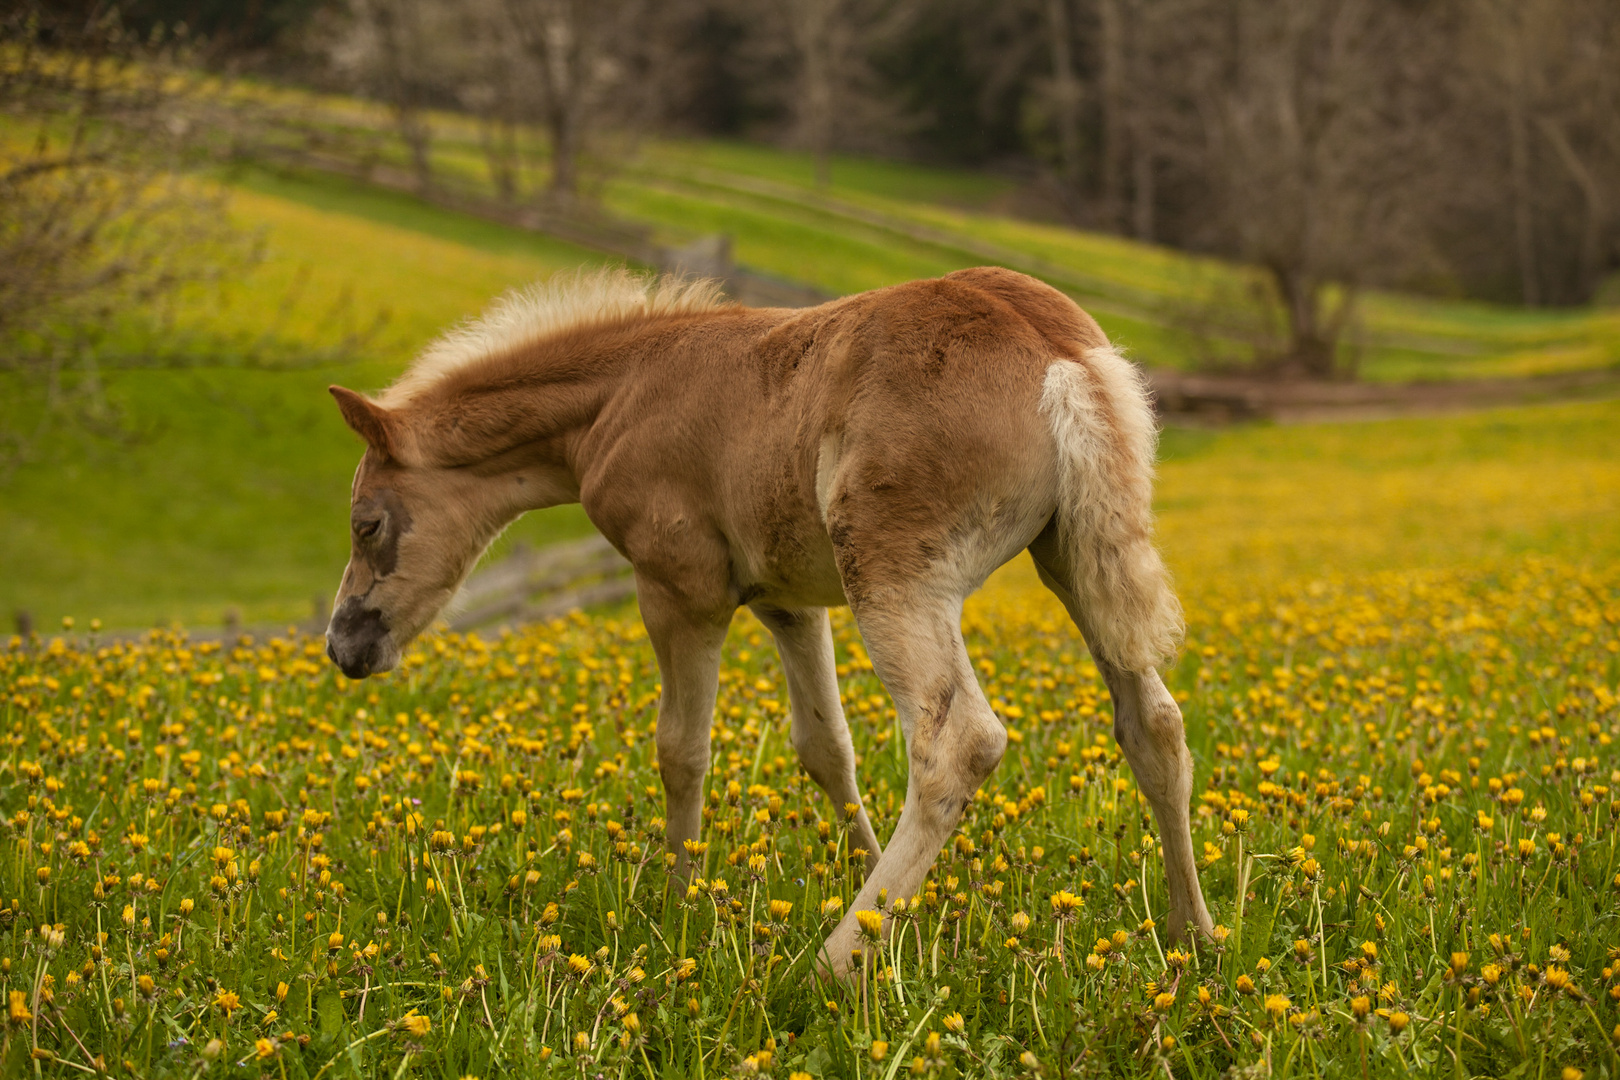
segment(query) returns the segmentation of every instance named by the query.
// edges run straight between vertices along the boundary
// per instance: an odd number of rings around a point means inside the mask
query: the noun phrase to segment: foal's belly
[[[838,607],[847,603],[830,539],[819,524],[798,533],[793,544],[777,546],[774,559],[762,552],[749,553],[732,561],[739,571],[738,590],[744,603],[791,609],[811,607]]]

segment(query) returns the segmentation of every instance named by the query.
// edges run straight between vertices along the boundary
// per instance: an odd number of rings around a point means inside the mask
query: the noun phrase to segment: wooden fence
[[[576,609],[622,601],[634,595],[635,587],[630,565],[602,536],[538,548],[521,548],[469,578],[453,603],[448,623],[457,632],[549,620]]]

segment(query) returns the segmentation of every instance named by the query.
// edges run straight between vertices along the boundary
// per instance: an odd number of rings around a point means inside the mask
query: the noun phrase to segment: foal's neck
[[[419,435],[427,457],[481,481],[477,486],[490,501],[490,511],[509,520],[525,512],[580,500],[580,477],[589,454],[589,436],[599,414],[641,356],[646,326],[546,343],[443,381],[438,393],[417,403]]]

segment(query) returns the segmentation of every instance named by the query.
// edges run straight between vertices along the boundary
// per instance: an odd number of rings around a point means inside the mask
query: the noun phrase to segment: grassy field
[[[61,435],[42,447],[39,464],[22,466],[0,484],[0,601],[0,611],[26,610],[53,623],[65,614],[98,615],[114,626],[218,625],[232,607],[249,623],[308,618],[316,595],[331,595],[347,555],[347,488],[362,445],[345,427],[324,388],[334,381],[369,390],[386,385],[422,345],[505,290],[600,259],[585,250],[425,207],[414,200],[330,178],[306,181],[255,172],[243,174],[232,205],[241,226],[263,236],[267,258],[244,279],[183,298],[166,329],[134,323],[119,348],[131,353],[171,332],[191,342],[198,366],[131,367],[109,373],[109,394],[131,420],[135,435],[129,444]],[[543,542],[585,534],[591,527],[576,507],[529,516],[505,541]],[[271,360],[257,364],[233,360],[237,353]]]
[[[973,660],[1012,736],[1007,759],[977,798],[926,887],[888,915],[857,987],[816,984],[809,959],[861,880],[841,819],[793,764],[780,670],[763,629],[744,614],[734,624],[723,676],[699,880],[666,874],[651,733],[659,680],[633,612],[567,619],[496,638],[430,636],[392,677],[352,684],[324,663],[318,642],[287,637],[194,647],[173,636],[105,646],[75,634],[0,651],[0,809],[8,839],[0,869],[0,988],[9,1009],[0,1073],[172,1076],[915,1076],[1613,1076],[1620,1071],[1620,830],[1620,404],[1523,409],[1440,420],[1172,434],[1161,474],[1162,538],[1189,613],[1188,647],[1167,679],[1185,709],[1198,775],[1194,831],[1217,938],[1188,950],[1163,939],[1163,867],[1144,803],[1109,736],[1108,696],[1056,604],[1015,563],[971,603],[966,621]],[[906,766],[895,718],[845,613],[836,622],[842,683],[870,813],[885,836],[900,810]]]
[[[307,618],[317,595],[329,595],[344,559],[343,502],[357,447],[322,391],[333,380],[370,390],[386,384],[430,337],[508,288],[604,257],[584,249],[427,206],[412,198],[329,176],[243,167],[227,175],[239,223],[264,238],[267,259],[243,280],[187,295],[157,323],[138,315],[111,349],[122,365],[110,377],[110,396],[130,420],[132,438],[116,442],[61,436],[42,446],[38,461],[0,479],[0,614],[24,610],[46,625],[73,613],[125,628],[174,623],[215,627],[232,611],[250,625]],[[1191,297],[1226,298],[1241,317],[1246,275],[1235,267],[1150,246],[1008,217],[1011,184],[985,174],[856,158],[836,159],[829,189],[817,190],[808,156],[731,142],[653,142],[632,149],[614,170],[592,180],[606,207],[675,244],[712,231],[730,232],[743,263],[840,293],[994,260],[1039,272],[1081,298],[1134,357],[1148,364],[1190,365],[1202,345],[1165,312]],[[1393,296],[1367,300],[1367,374],[1376,378],[1454,378],[1603,367],[1620,358],[1620,312],[1538,312]],[[443,116],[435,165],[444,181],[481,191],[488,187],[473,132]],[[507,540],[541,542],[580,534],[590,528],[577,509],[527,517]],[[324,106],[346,123],[368,127],[377,119],[355,102],[334,100]],[[27,407],[0,385],[0,409],[19,419]]]
[[[817,189],[810,156],[753,144],[653,140],[638,145],[598,179],[595,192],[615,215],[650,226],[662,241],[677,245],[711,232],[731,234],[737,259],[746,265],[841,294],[985,263],[1007,265],[1042,277],[1070,293],[1098,318],[1108,333],[1148,366],[1191,368],[1215,356],[1231,360],[1244,351],[1220,326],[1265,321],[1251,299],[1260,278],[1249,268],[1121,238],[1020,219],[1007,213],[1016,198],[1012,183],[977,172],[853,157],[835,158],[828,188]],[[1374,292],[1362,300],[1355,351],[1361,377],[1378,382],[1528,376],[1620,365],[1620,310],[1530,310],[1501,305]],[[491,190],[475,131],[462,119],[440,116],[434,163],[442,181],[486,194]],[[374,133],[381,119],[344,104],[349,122]],[[381,157],[403,166],[406,153],[384,139]],[[526,152],[543,163],[544,146],[531,138]]]

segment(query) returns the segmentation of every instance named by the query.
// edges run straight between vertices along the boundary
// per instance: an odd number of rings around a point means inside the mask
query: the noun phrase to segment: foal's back
[[[830,605],[856,599],[874,582],[953,562],[969,588],[1030,542],[1050,516],[1056,495],[1051,437],[1037,412],[1046,368],[1058,357],[1078,357],[1106,340],[1088,316],[1056,290],[1011,271],[984,268],[853,296],[811,309],[722,310],[670,321],[631,386],[597,422],[612,450],[581,493],[596,522],[637,561],[700,563],[681,577],[707,576],[736,603],[764,602],[779,606]]]

